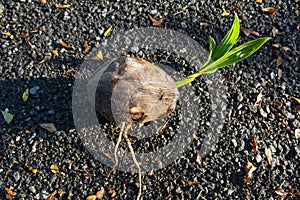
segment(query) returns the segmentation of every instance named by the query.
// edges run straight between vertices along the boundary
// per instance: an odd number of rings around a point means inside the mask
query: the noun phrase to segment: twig
[[[139,191],[137,196],[137,200],[139,200],[141,196],[142,192],[142,181],[141,172],[139,164],[136,159],[134,151],[128,136],[127,133],[128,129],[132,126],[128,125],[127,126],[123,134],[126,141],[129,149],[132,156],[132,158],[138,170],[139,187]]]
[[[118,164],[118,160],[117,151],[122,138],[123,132],[124,134],[125,122],[122,122],[121,131],[120,131],[118,139],[115,147],[114,154],[115,163],[113,167],[109,173],[108,176],[109,177],[113,171],[114,171]]]

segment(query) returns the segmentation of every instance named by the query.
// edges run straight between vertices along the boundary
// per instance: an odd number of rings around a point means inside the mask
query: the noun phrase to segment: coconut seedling
[[[141,58],[125,57],[118,58],[110,63],[100,78],[96,89],[95,102],[95,108],[101,115],[111,122],[114,122],[120,129],[119,136],[115,145],[114,156],[115,164],[112,170],[113,172],[118,163],[117,151],[123,136],[125,139],[134,162],[138,170],[139,187],[139,191],[136,199],[140,199],[142,192],[142,182],[140,166],[136,159],[135,154],[128,135],[131,127],[138,125],[142,125],[148,122],[167,116],[174,111],[179,95],[178,88],[186,85],[195,80],[195,78],[203,74],[210,74],[221,68],[225,67],[245,59],[250,56],[263,46],[270,38],[266,37],[253,40],[245,43],[236,47],[233,47],[237,42],[240,30],[239,17],[235,14],[234,22],[231,28],[218,45],[212,37],[209,38],[209,48],[210,52],[206,62],[201,66],[199,71],[188,76],[178,81],[174,79],[161,68]]]

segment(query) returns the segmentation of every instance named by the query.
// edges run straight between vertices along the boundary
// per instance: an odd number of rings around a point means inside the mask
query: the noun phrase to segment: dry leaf
[[[261,4],[262,2],[262,0],[256,0],[256,2]]]
[[[103,60],[103,56],[101,51],[98,51],[96,56],[92,57],[91,59],[96,61],[101,60]]]
[[[108,192],[111,196],[113,199],[116,195],[116,191],[114,189],[110,188],[109,187],[109,192]]]
[[[9,32],[2,32],[2,34],[7,36],[11,38],[9,39],[14,39],[14,35],[13,35]]]
[[[149,17],[151,21],[153,26],[158,26],[162,24],[164,20],[164,18],[162,18],[158,20],[153,17],[150,15],[149,16]]]
[[[281,196],[284,197],[289,193],[287,192],[286,192],[282,189],[276,189],[278,190],[274,190],[274,191],[276,194]]]
[[[242,26],[241,31],[247,36],[249,36],[251,34],[256,36],[260,36],[260,34],[256,31],[251,29],[243,28]]]
[[[8,112],[4,111],[1,110],[2,115],[3,115],[4,119],[8,125],[9,124],[10,124],[14,117],[14,115]]]
[[[290,97],[297,101],[298,104],[300,104],[300,99],[299,99],[295,97],[292,96]]]
[[[51,172],[55,174],[59,171],[58,166],[56,164],[52,164],[50,167]]]
[[[295,137],[298,139],[300,139],[300,129],[296,129],[295,132]]]
[[[276,35],[282,35],[282,32],[279,32],[279,30],[273,26],[270,34],[272,37],[276,37]]]
[[[104,33],[104,37],[106,37],[110,34],[112,30],[112,26],[110,26]]]
[[[97,199],[96,195],[91,195],[87,197],[86,200],[96,200]]]
[[[51,132],[55,132],[57,130],[54,124],[52,123],[43,123],[39,124],[40,127],[47,130],[47,131]]]
[[[199,165],[202,165],[202,158],[199,153],[200,152],[197,152],[197,156],[196,161]]]
[[[181,181],[183,185],[193,185],[198,184],[201,182],[190,181],[182,179]]]
[[[223,10],[223,14],[222,12],[221,16],[226,16],[230,15],[230,10]]]
[[[263,96],[261,91],[257,97],[257,99],[253,107],[255,109],[260,106],[261,106],[262,102],[262,98]]]
[[[28,88],[23,92],[22,97],[22,99],[24,102],[28,100],[29,94],[29,89]]]
[[[96,197],[99,199],[101,199],[103,197],[104,193],[104,191],[105,191],[103,187],[101,187],[101,189],[96,193]]]
[[[240,3],[236,4],[236,6],[241,12],[243,10],[241,5],[239,4]]]
[[[4,187],[4,188],[8,195],[12,196],[16,196],[17,194],[18,193],[12,190],[7,187]]]
[[[52,53],[56,56],[60,55],[58,54],[58,50],[51,50]]]
[[[273,100],[275,101],[272,102],[280,108],[283,106],[283,103],[278,101]]]
[[[66,192],[61,190],[60,191],[59,189],[57,193],[61,196],[65,194],[66,194]]]
[[[276,60],[276,66],[278,67],[282,64],[284,60],[280,57],[279,56]]]
[[[265,7],[267,8],[262,8],[262,11],[267,12],[271,14],[274,14],[276,11],[277,10],[273,7]]]
[[[57,192],[57,190],[56,190],[49,195],[48,196],[46,199],[47,200],[53,200],[53,199]]]
[[[265,151],[264,152],[267,158],[268,162],[270,165],[271,167],[272,165],[272,153],[270,148],[265,148]]]
[[[31,171],[35,174],[38,172],[38,168],[30,166],[29,169]]]
[[[57,43],[62,46],[66,48],[68,47],[67,43],[66,43],[62,41],[58,41]]]
[[[273,47],[278,48],[282,46],[279,44],[272,44]]]
[[[244,168],[246,175],[247,179],[251,179],[253,175],[253,173],[256,169],[256,168],[251,162],[247,162],[246,166]]]
[[[256,138],[256,134],[254,134],[253,137],[253,153],[256,154],[257,152],[258,146]]]
[[[84,53],[88,53],[89,49],[89,45],[87,41],[85,41],[84,44]]]
[[[41,5],[42,4],[46,4],[47,2],[47,0],[40,0]]]
[[[45,55],[43,59],[38,63],[41,64],[50,60],[51,60],[52,56],[51,53],[45,53]]]
[[[69,7],[71,6],[68,4],[58,4],[56,7],[60,9],[70,8]]]

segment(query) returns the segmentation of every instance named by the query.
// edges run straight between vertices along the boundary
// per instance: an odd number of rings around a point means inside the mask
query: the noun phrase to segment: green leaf
[[[207,74],[215,72],[216,70],[227,66],[245,59],[246,58],[250,56],[254,53],[261,47],[269,40],[272,38],[266,37],[265,38],[261,38],[250,41],[243,44],[235,48],[228,52],[220,58],[207,66],[203,67],[200,71],[203,74]]]
[[[28,88],[23,92],[22,99],[23,101],[27,101],[29,96],[29,89]]]
[[[237,14],[235,14],[235,18],[233,24],[231,28],[227,33],[220,43],[215,49],[213,52],[211,59],[214,61],[220,58],[221,57],[230,50],[237,41],[239,35],[240,29],[240,25],[239,20]]]
[[[3,114],[4,120],[8,123],[6,124],[10,124],[14,117],[14,115],[12,114],[1,110],[2,116]]]
[[[209,48],[210,52],[213,52],[216,47],[216,43],[214,38],[210,36],[209,37],[209,44],[210,44]]]

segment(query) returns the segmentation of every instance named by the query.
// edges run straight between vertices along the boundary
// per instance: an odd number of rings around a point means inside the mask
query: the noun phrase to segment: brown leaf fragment
[[[230,10],[223,10],[222,14],[220,15],[222,16],[226,16],[230,15]]]
[[[265,151],[264,152],[267,158],[269,165],[272,166],[272,153],[270,148],[265,148]]]
[[[116,195],[116,191],[112,188],[109,188],[109,191],[108,192],[113,199]]]
[[[14,35],[13,35],[9,32],[2,32],[2,34],[7,36],[11,39],[14,39]]]
[[[251,34],[256,36],[260,36],[260,34],[256,31],[251,29],[243,28],[242,26],[241,31],[247,36],[249,36]]]
[[[295,132],[295,137],[298,139],[300,139],[300,129],[296,129]]]
[[[46,4],[47,2],[47,0],[40,0],[41,5],[42,4]]]
[[[102,188],[96,193],[96,197],[99,199],[101,199],[103,197],[105,189],[104,191],[104,187],[100,187]]]
[[[70,8],[69,7],[71,6],[68,4],[58,4],[56,7],[60,9]]]
[[[244,168],[246,176],[246,177],[248,180],[252,178],[253,174],[253,173],[256,169],[256,168],[251,162],[247,162],[246,166]]]
[[[112,30],[112,26],[110,26],[104,33],[104,37],[110,36],[108,35],[110,34]]]
[[[197,152],[197,156],[196,161],[199,165],[202,165],[202,158],[200,154],[198,153],[200,152]]]
[[[14,191],[5,186],[4,188],[7,194],[11,196],[16,196],[17,194],[18,193]]]
[[[282,189],[276,189],[278,190],[274,190],[274,194],[275,193],[280,196],[283,197],[284,197],[289,193],[287,192],[286,192]]]
[[[28,33],[24,33],[18,36],[15,37],[18,38],[24,38],[28,45],[31,46],[32,46],[32,43],[30,41],[30,34]]]
[[[96,200],[97,199],[96,195],[91,195],[87,197],[86,200]]]
[[[50,60],[51,60],[52,56],[51,53],[45,53],[45,54],[44,58],[38,63],[40,64],[44,63]]]
[[[59,171],[58,166],[56,164],[52,164],[50,167],[51,172],[55,174]]]
[[[48,196],[46,199],[47,200],[53,200],[53,199],[57,192],[57,190],[56,190],[49,195]]]
[[[66,194],[66,192],[62,190],[58,190],[58,192],[57,193],[61,196],[65,194]]]
[[[242,6],[238,3],[235,5],[236,7],[237,8],[241,11],[243,11]]]
[[[51,132],[55,132],[57,130],[54,124],[52,123],[43,123],[39,124],[40,127],[47,130],[47,131]]]
[[[206,22],[200,22],[200,26],[208,27],[210,25]]]
[[[60,55],[58,54],[58,50],[51,50],[52,53],[56,56]]]
[[[253,153],[256,154],[257,152],[258,146],[256,138],[256,134],[254,134],[253,137]]]
[[[32,173],[36,174],[38,172],[38,168],[31,166],[28,168]]]
[[[63,47],[67,48],[68,47],[67,43],[63,42],[65,41],[59,40],[61,41],[56,42]]]
[[[262,0],[256,0],[256,2],[261,4],[262,2]]]
[[[261,106],[261,105],[263,101],[262,102],[262,98],[263,96],[261,91],[257,97],[256,101],[253,107],[255,109],[260,106]]]
[[[89,45],[87,41],[85,41],[84,44],[84,53],[88,53],[89,49]]]
[[[276,60],[276,66],[278,67],[282,64],[284,60],[280,57],[279,56]]]
[[[153,26],[158,26],[162,24],[164,20],[164,18],[162,18],[158,20],[153,17],[150,15],[149,16],[149,17],[151,21]]]
[[[272,44],[273,47],[277,48],[281,47],[281,45],[277,43],[278,44]]]
[[[280,108],[283,106],[283,103],[275,100],[272,102]]]
[[[265,7],[267,8],[262,8],[262,11],[266,12],[270,14],[274,14],[276,11],[277,10],[273,7]]]
[[[275,35],[282,35],[282,32],[281,32],[276,28],[273,26],[271,31],[270,36],[275,37],[277,36]]]
[[[183,179],[181,181],[183,185],[193,185],[200,184],[200,182],[190,181]]]

